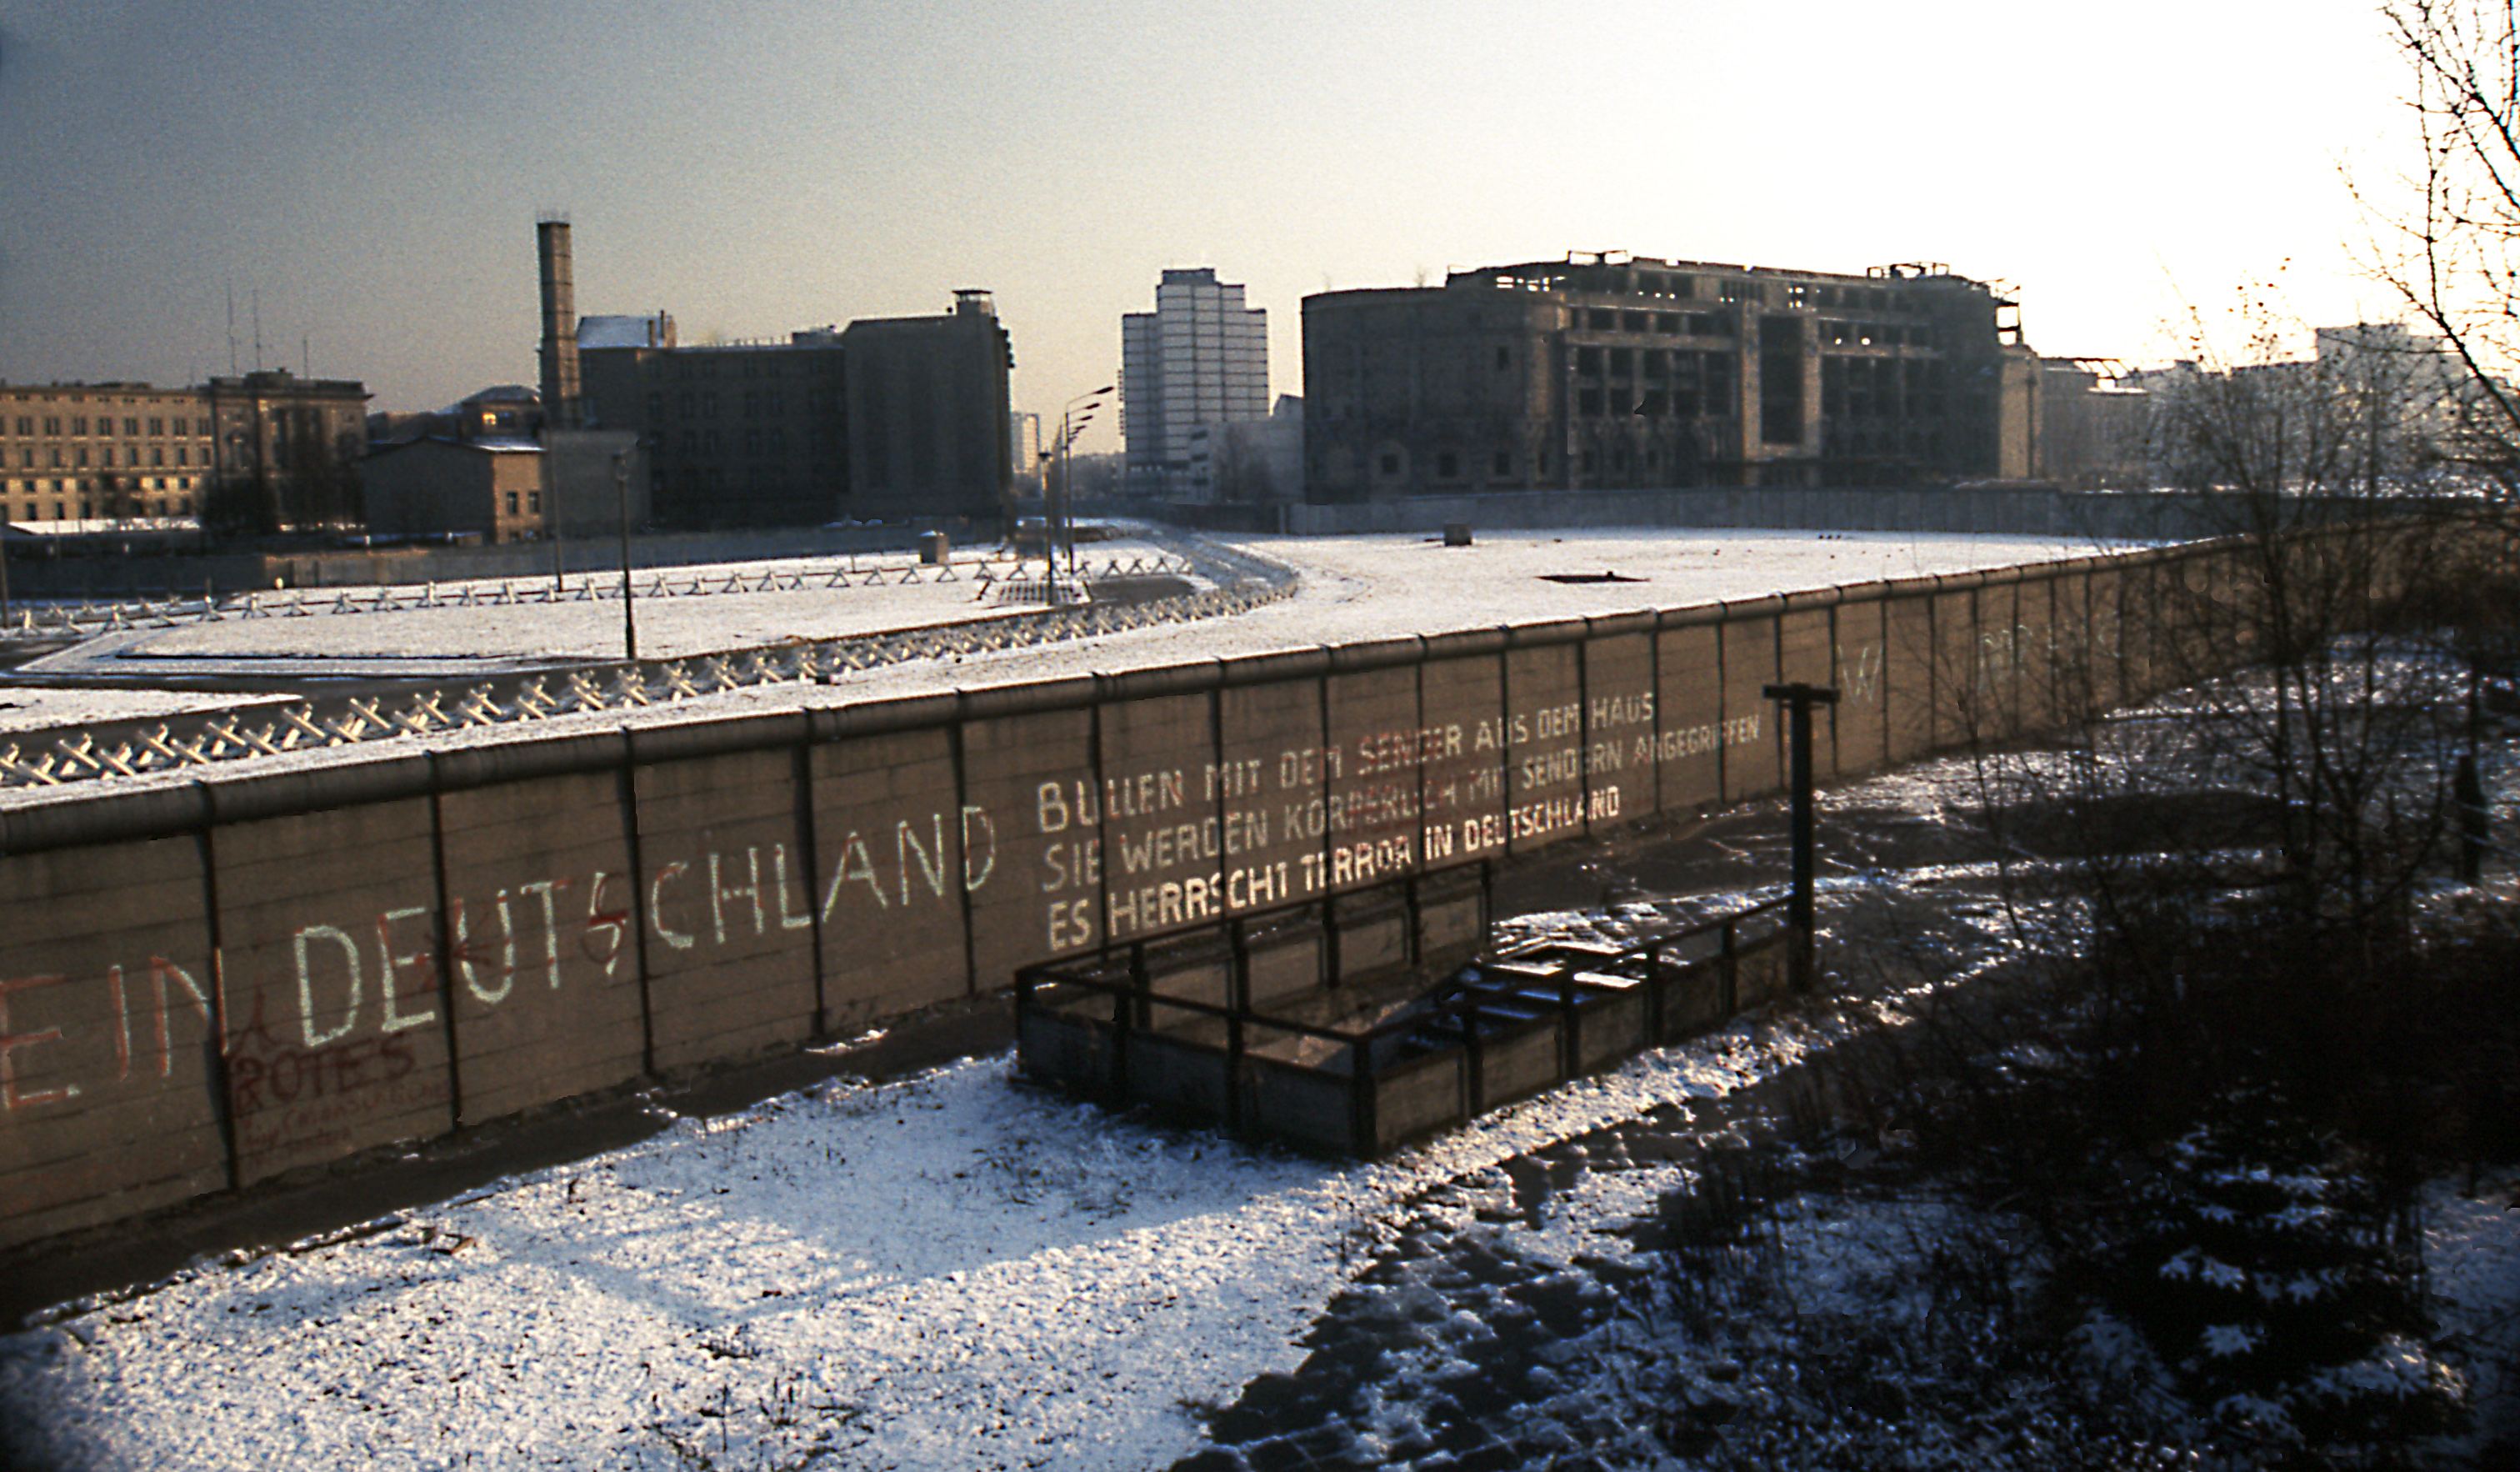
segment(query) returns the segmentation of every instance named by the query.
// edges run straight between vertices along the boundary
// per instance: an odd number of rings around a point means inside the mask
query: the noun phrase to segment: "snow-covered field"
[[[864,670],[839,686],[747,692],[718,699],[742,709],[850,701],[1313,645],[1766,596],[1778,592],[2088,555],[2091,547],[2037,539],[1941,534],[1734,531],[1572,530],[1490,536],[1465,549],[1417,535],[1221,538],[1301,571],[1304,584],[1296,597],[1240,617],[1154,628],[949,664]],[[112,677],[112,690],[40,688],[0,681],[0,732],[198,710],[214,698],[149,685],[177,674],[461,678],[535,659],[602,661],[620,656],[620,603],[591,600],[243,619],[107,633],[28,664],[25,672]],[[950,621],[1002,612],[966,570],[956,580],[822,586],[639,600],[636,615],[642,656],[669,658]],[[1089,567],[1157,556],[1154,544],[1123,539],[1079,547]],[[751,578],[783,565],[747,563],[672,571],[675,582]],[[1550,574],[1598,575],[1607,571],[1629,581],[1567,584],[1546,580]],[[916,558],[901,554],[855,563],[909,572]],[[827,557],[792,566],[815,572],[834,565]]]
[[[196,1267],[166,1285],[0,1341],[0,1437],[45,1465],[78,1468],[674,1467],[689,1449],[730,1467],[812,1465],[820,1448],[834,1466],[1148,1468],[1192,1451],[1200,1435],[1184,1403],[1230,1403],[1255,1375],[1293,1369],[1307,1321],[1370,1258],[1410,1197],[1523,1151],[1673,1101],[1720,1097],[1827,1041],[1805,1025],[1749,1023],[1505,1111],[1382,1165],[1332,1166],[1106,1115],[1016,1082],[1003,1055],[882,1085],[840,1082],[712,1122],[685,1118],[640,1146],[518,1178],[342,1239]]]

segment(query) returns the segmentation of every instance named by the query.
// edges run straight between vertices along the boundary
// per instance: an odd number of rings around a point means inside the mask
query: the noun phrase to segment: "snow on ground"
[[[352,1238],[197,1267],[158,1289],[0,1340],[0,1441],[68,1468],[420,1466],[680,1466],[675,1443],[719,1455],[718,1466],[795,1465],[816,1448],[846,1449],[851,1466],[1146,1468],[1192,1451],[1199,1432],[1183,1402],[1230,1402],[1257,1374],[1292,1369],[1302,1329],[1371,1251],[1392,1208],[1424,1187],[1666,1101],[1722,1096],[1826,1041],[1801,1025],[1744,1025],[1514,1107],[1381,1165],[1326,1164],[1108,1115],[1015,1082],[1004,1055],[883,1085],[839,1082],[711,1123],[686,1118],[640,1146],[508,1181]]]
[[[278,695],[260,696],[145,688],[64,688],[8,684],[0,678],[0,733],[86,723],[167,716],[196,712],[230,709],[248,703],[281,703],[292,698]]]
[[[995,654],[877,667],[815,685],[761,686],[630,712],[590,713],[518,726],[464,727],[395,743],[395,749],[453,748],[620,727],[849,704],[1366,640],[1757,598],[1786,591],[2085,556],[2092,547],[2048,539],[1939,534],[1729,530],[1611,529],[1493,535],[1466,549],[1412,534],[1317,538],[1247,536],[1219,538],[1300,571],[1296,595],[1251,612]],[[619,604],[576,604],[455,607],[400,613],[283,617],[110,634],[27,667],[31,670],[112,674],[135,685],[188,668],[304,676],[393,675],[429,661],[449,679],[481,655],[500,667],[530,652],[608,660],[619,651]],[[971,600],[976,582],[934,583],[640,600],[637,610],[641,653],[661,658],[911,625],[996,610]],[[18,706],[0,732],[107,717],[71,698],[8,684],[0,671],[0,698]],[[255,772],[374,759],[378,746],[318,748],[239,764]],[[118,713],[143,716],[195,709],[204,697],[185,692],[154,707],[135,688]],[[1153,555],[1152,545],[1118,540],[1079,549],[1080,561]],[[1565,584],[1545,580],[1543,574],[1610,572],[1639,581]],[[188,769],[122,781],[124,787],[194,781]],[[745,564],[676,572],[717,577],[770,565]],[[0,791],[0,804],[46,800],[39,790]]]
[[[2092,550],[2048,539],[1929,534],[1626,530],[1504,534],[1462,549],[1416,535],[1224,538],[1302,572],[1306,588],[1291,601],[1181,637],[1112,635],[1111,642],[1196,643],[1204,657],[1298,644],[1319,644],[1770,596],[1778,592],[2052,560]],[[608,659],[619,657],[622,623],[617,600],[456,606],[379,613],[325,613],[327,590],[308,591],[309,616],[241,619],[106,635],[28,667],[35,671],[142,673],[168,661]],[[957,580],[830,588],[815,580],[841,563],[824,557],[789,565],[749,563],[669,571],[676,584],[752,577],[780,569],[805,574],[801,590],[638,600],[641,653],[660,659],[946,621],[1000,612],[967,567]],[[1090,568],[1159,555],[1151,543],[1116,539],[1079,550]],[[1570,584],[1547,580],[1552,574],[1597,576],[1606,572],[1628,580]],[[916,558],[899,554],[856,563],[908,572]],[[262,594],[265,605],[285,607],[296,594]],[[539,586],[533,579],[508,579],[520,590]]]
[[[171,671],[344,674],[402,673],[380,665],[433,662],[493,667],[519,663],[612,661],[624,652],[617,574],[569,576],[562,600],[549,602],[550,577],[435,585],[434,597],[481,601],[376,611],[374,588],[260,593],[230,601],[222,620],[114,631],[28,664],[29,672],[147,677]],[[802,640],[818,640],[998,616],[1016,611],[997,602],[993,590],[1014,565],[993,562],[986,581],[977,563],[966,563],[946,581],[910,552],[847,559],[820,557],[781,563],[745,562],[640,572],[633,581],[641,655],[657,660]],[[1117,541],[1094,547],[1089,566],[1154,560],[1161,550],[1143,541]],[[802,586],[783,591],[750,591],[765,576],[793,578]],[[651,593],[659,580],[674,591],[666,597]],[[263,613],[245,617],[248,600]]]

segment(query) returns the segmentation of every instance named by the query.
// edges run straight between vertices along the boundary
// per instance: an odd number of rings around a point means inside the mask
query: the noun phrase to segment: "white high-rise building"
[[[1202,426],[1269,417],[1266,310],[1245,307],[1242,285],[1218,283],[1213,268],[1166,269],[1159,282],[1154,312],[1126,314],[1123,319],[1122,428],[1126,453],[1126,486],[1130,493],[1183,497],[1191,493],[1192,433]]]

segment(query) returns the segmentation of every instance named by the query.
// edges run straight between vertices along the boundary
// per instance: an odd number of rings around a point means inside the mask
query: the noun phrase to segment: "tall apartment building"
[[[1895,264],[1858,275],[1652,259],[1614,253],[1452,272],[1442,287],[1328,293],[1304,299],[1306,495],[1314,501],[1352,501],[1429,493],[1779,484],[1886,484],[2032,476],[2037,470],[2039,360],[2021,341],[2014,305],[1991,287],[1931,264]]]
[[[1269,415],[1266,311],[1244,306],[1244,287],[1218,282],[1213,268],[1164,270],[1158,286],[1154,312],[1124,314],[1122,329],[1122,429],[1125,447],[1125,487],[1130,494],[1184,496],[1191,492],[1193,431],[1225,422],[1266,420]]]
[[[190,388],[156,388],[139,383],[0,385],[0,519],[31,523],[197,517],[260,529],[330,525],[358,518],[355,463],[364,449],[366,390],[356,381],[302,380],[285,371],[259,371]]]

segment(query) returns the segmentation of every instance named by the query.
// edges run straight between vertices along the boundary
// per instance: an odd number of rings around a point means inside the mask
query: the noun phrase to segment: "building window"
[[[518,515],[519,510],[518,491],[511,490],[506,493],[506,505],[507,513],[512,517]]]
[[[161,437],[165,434],[164,421],[162,417],[154,417],[149,420],[149,435],[153,437]]]
[[[1492,473],[1495,477],[1504,478],[1510,475],[1511,457],[1510,452],[1500,451],[1495,454]]]
[[[72,435],[76,437],[85,437],[88,433],[88,421],[84,416],[72,418]]]
[[[1397,453],[1385,451],[1381,454],[1378,462],[1381,475],[1396,476],[1400,473],[1400,457]]]
[[[539,517],[542,513],[542,498],[540,492],[536,490],[527,493],[527,507],[529,514]]]
[[[1511,349],[1505,345],[1499,345],[1495,350],[1495,368],[1501,371],[1509,369],[1511,365]]]
[[[1439,452],[1437,463],[1437,475],[1439,479],[1451,480],[1459,477],[1459,467],[1457,455],[1450,451]]]

